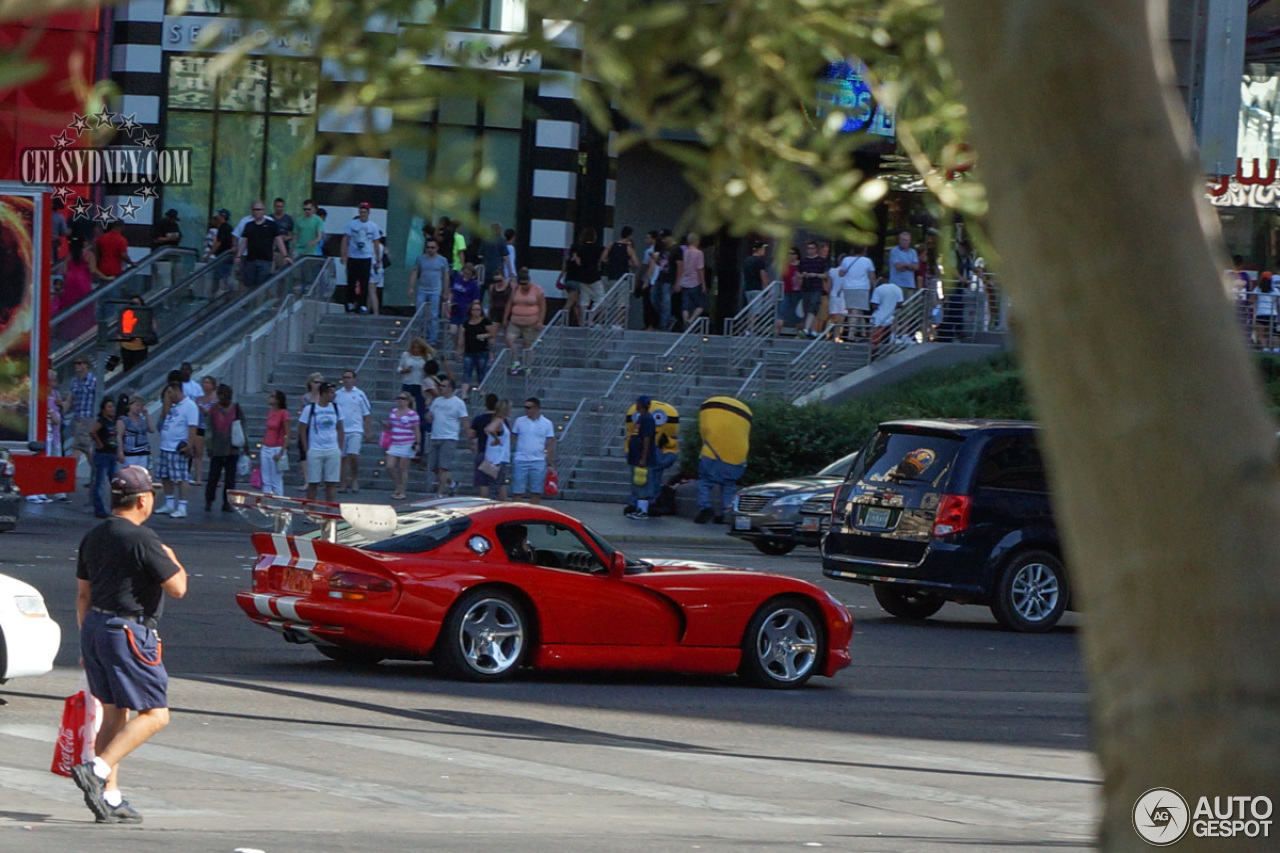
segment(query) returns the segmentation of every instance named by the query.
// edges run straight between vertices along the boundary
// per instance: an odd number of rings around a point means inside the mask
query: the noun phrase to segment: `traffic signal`
[[[139,338],[149,345],[156,342],[152,309],[143,305],[130,304],[122,307],[119,317],[118,335],[119,339],[130,339]]]

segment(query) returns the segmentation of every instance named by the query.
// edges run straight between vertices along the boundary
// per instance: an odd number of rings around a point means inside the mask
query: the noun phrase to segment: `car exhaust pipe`
[[[314,643],[312,639],[304,633],[291,627],[285,627],[282,632],[285,641],[292,644],[309,644]]]

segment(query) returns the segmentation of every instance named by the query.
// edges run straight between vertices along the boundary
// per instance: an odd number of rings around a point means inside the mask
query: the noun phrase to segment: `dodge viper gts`
[[[383,506],[320,503],[233,492],[232,503],[278,515],[304,515],[323,526],[309,535],[256,532],[252,589],[237,592],[237,603],[252,621],[281,633],[288,642],[314,644],[319,652],[337,661],[371,663],[387,659],[431,660],[446,675],[478,682],[509,678],[524,666],[540,670],[640,670],[739,675],[750,684],[774,688],[798,688],[816,674],[829,677],[848,664],[853,625],[848,611],[824,589],[798,579],[700,562],[638,559],[623,554],[577,520],[553,509],[526,504],[448,501],[398,512]]]

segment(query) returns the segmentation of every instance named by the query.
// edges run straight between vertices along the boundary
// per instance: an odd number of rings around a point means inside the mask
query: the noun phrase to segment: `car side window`
[[[547,568],[566,569],[588,573],[607,573],[607,568],[577,532],[563,525],[544,522],[505,523],[497,527],[497,535],[509,559],[513,562],[530,564]]]
[[[1032,436],[1012,436],[992,440],[986,447],[979,468],[977,485],[981,488],[991,488],[1038,492],[1049,492],[1042,457]]]

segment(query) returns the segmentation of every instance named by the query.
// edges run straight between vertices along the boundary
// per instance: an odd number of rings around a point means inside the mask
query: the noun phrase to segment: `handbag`
[[[643,486],[647,484],[648,480],[648,468],[637,466],[633,470],[633,476],[632,481],[634,486]]]
[[[231,446],[238,449],[243,449],[246,443],[246,438],[243,423],[240,419],[236,419],[233,423],[231,429]]]
[[[379,445],[384,451],[389,450],[392,444],[392,436],[390,428],[385,428],[382,432],[379,441]]]
[[[254,468],[250,476],[249,485],[253,488],[258,489],[262,489],[262,476],[260,468]]]
[[[71,778],[71,770],[75,765],[93,760],[96,735],[101,723],[101,703],[89,693],[86,677],[82,674],[80,690],[65,699],[62,719],[50,769],[52,773]]]
[[[559,494],[559,481],[558,474],[554,471],[548,471],[545,479],[543,492],[545,496],[554,497]]]
[[[477,467],[477,470],[489,478],[496,480],[501,472],[500,466],[487,459],[483,459]]]
[[[236,469],[236,477],[242,480],[251,476],[253,471],[252,460],[248,454],[241,454],[237,460]]]

